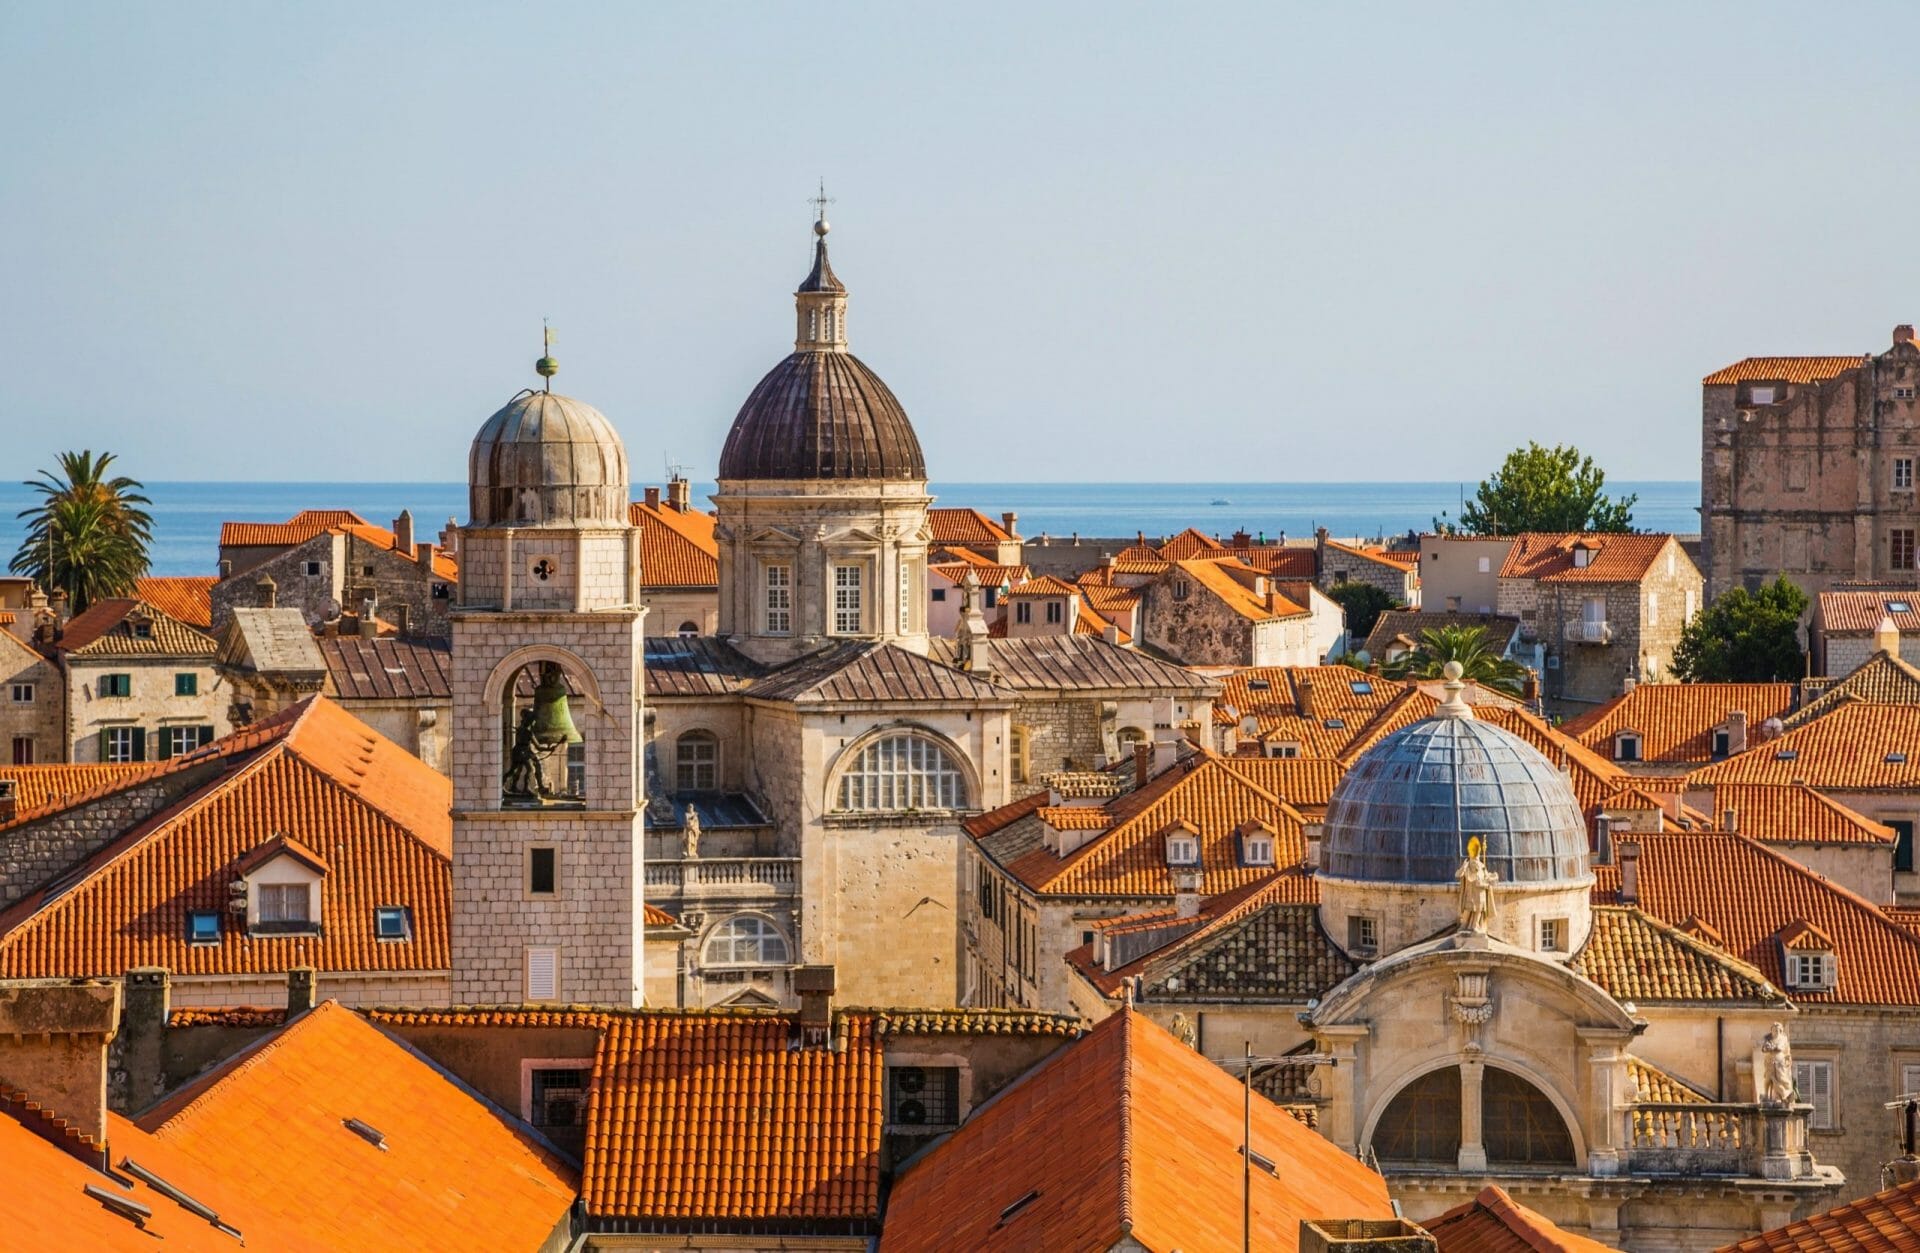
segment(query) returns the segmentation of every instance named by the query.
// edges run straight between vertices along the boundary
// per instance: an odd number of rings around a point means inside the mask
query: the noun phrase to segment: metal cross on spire
[[[817,223],[824,223],[826,206],[836,202],[833,198],[826,197],[824,191],[824,179],[821,178],[818,191],[815,197],[809,199],[809,203],[815,206]]]

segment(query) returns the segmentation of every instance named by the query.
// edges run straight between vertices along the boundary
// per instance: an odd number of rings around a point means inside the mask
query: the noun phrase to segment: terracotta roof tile
[[[1639,582],[1648,574],[1657,558],[1674,542],[1670,534],[1526,533],[1517,536],[1498,577],[1559,582]],[[1575,565],[1574,548],[1585,545],[1592,554],[1586,567]]]
[[[376,548],[395,553],[411,561],[416,559],[416,553],[401,548],[394,533],[383,528],[362,523],[347,523],[327,529],[339,531]],[[432,561],[433,575],[437,578],[451,582],[458,580],[458,565],[453,556],[436,545],[433,549]]]
[[[1750,748],[1745,752],[1687,775],[1688,788],[1713,787],[1728,783],[1804,783],[1818,789],[1843,791],[1920,789],[1920,705],[1877,705],[1848,701],[1810,722],[1798,725],[1779,737]]]
[[[1338,758],[1359,731],[1409,689],[1407,684],[1343,666],[1263,667],[1241,669],[1220,676],[1221,692],[1215,703],[1216,720],[1230,724],[1255,716],[1260,740],[1297,743],[1302,757]],[[1305,691],[1310,688],[1310,716],[1302,716],[1299,711]]]
[[[339,509],[303,510],[284,523],[223,522],[219,543],[221,547],[289,546],[302,543],[314,536],[344,525],[368,525],[368,521],[350,510]]]
[[[1920,705],[1920,669],[1882,649],[1856,670],[1829,685],[1819,694],[1782,719],[1787,731],[1805,725],[1850,702],[1862,702],[1891,705]]]
[[[257,752],[234,754],[229,769],[111,842],[73,872],[0,913],[0,974],[10,978],[116,976],[135,965],[160,965],[184,975],[280,972],[300,964],[328,971],[431,971],[448,969],[448,918],[450,891],[450,785],[447,779],[322,697],[301,703]],[[331,871],[322,880],[320,934],[247,935],[227,920],[228,883],[246,858],[283,837],[323,852]],[[382,942],[375,934],[375,906],[403,906],[411,911],[412,939]],[[188,913],[214,911],[223,918],[223,939],[215,944],[192,944],[187,935]]]
[[[178,657],[211,657],[218,654],[219,645],[211,636],[192,628],[146,602],[128,598],[113,598],[95,602],[68,622],[56,646],[66,654],[90,658],[132,656]],[[146,634],[140,634],[143,622]]]
[[[1920,634],[1920,588],[1826,591],[1818,594],[1816,616],[1821,630],[1829,634],[1872,634],[1884,618],[1892,617],[1895,627],[1903,634]]]
[[[1785,716],[1792,708],[1797,690],[1792,683],[1655,683],[1638,685],[1631,691],[1562,725],[1560,729],[1600,755],[1611,758],[1615,734],[1631,730],[1641,738],[1641,760],[1654,763],[1711,762],[1714,730],[1725,725],[1732,711],[1746,711],[1749,743],[1755,742],[1766,719]]]
[[[147,765],[140,764],[66,763],[24,766],[0,766],[0,780],[14,781],[16,802],[19,812],[41,809],[86,794],[113,789],[152,773]]]
[[[1631,906],[1601,906],[1594,909],[1592,935],[1569,963],[1570,968],[1592,980],[1616,999],[1641,1003],[1674,1002],[1745,1002],[1776,1005],[1785,998],[1756,967]]]
[[[646,587],[717,587],[719,580],[717,542],[714,537],[715,518],[709,513],[634,502],[629,505],[630,520],[641,532],[642,581]]]
[[[1001,525],[975,509],[962,507],[936,507],[928,509],[928,519],[934,543],[946,545],[994,545],[1013,538]]]
[[[187,576],[183,577],[144,577],[136,580],[136,596],[183,623],[203,631],[211,630],[211,589],[218,579],[210,576]]]
[[[1620,837],[1614,864],[1595,866],[1597,904],[1618,904],[1619,877],[1618,850],[1631,843],[1639,847],[1637,903],[1642,910],[1676,926],[1692,921],[1708,924],[1724,936],[1725,950],[1759,971],[1774,987],[1786,987],[1779,936],[1794,922],[1810,922],[1833,939],[1838,981],[1833,990],[1791,989],[1796,1003],[1920,1005],[1920,939],[1872,904],[1754,840],[1733,834],[1665,832]],[[1742,885],[1739,892],[1727,891],[1728,882]]]
[[[1276,758],[1236,756],[1221,758],[1222,764],[1298,809],[1323,811],[1330,802],[1331,796],[1345,768],[1338,760],[1324,758]]]
[[[1263,573],[1234,559],[1221,560],[1198,558],[1175,562],[1177,569],[1204,588],[1229,609],[1245,619],[1258,622],[1305,615],[1310,611],[1272,590],[1261,596],[1249,584],[1253,578],[1266,580]],[[1234,575],[1242,572],[1250,578],[1246,583]]]
[[[1543,1215],[1519,1203],[1498,1185],[1488,1185],[1470,1202],[1462,1204],[1422,1224],[1438,1243],[1440,1253],[1610,1253],[1613,1246],[1565,1231]]]
[[[784,1017],[649,1016],[612,1018],[603,1030],[590,1095],[582,1201],[592,1217],[692,1221],[708,1219],[872,1223],[879,1219],[884,1072],[882,1050],[870,1020],[851,1019],[836,1047],[795,1049]]]
[[[929,567],[931,571],[957,586],[964,582],[966,574],[971,571],[982,588],[1002,588],[1029,580],[1032,576],[1029,567],[1023,564],[1007,566],[981,561],[945,563]]]
[[[278,1027],[285,1022],[287,1015],[286,1006],[272,1007],[185,1008],[170,1010],[166,1024],[170,1028],[202,1026],[217,1026],[241,1028]]]
[[[1703,377],[1703,385],[1725,385],[1748,381],[1775,381],[1801,385],[1825,381],[1861,365],[1870,358],[1863,355],[1847,356],[1799,356],[1749,357]]]
[[[1920,1179],[1898,1185],[1806,1219],[1724,1246],[1716,1253],[1911,1253],[1920,1248]]]
[[[1188,527],[1159,546],[1158,555],[1165,559],[1177,561],[1199,557],[1224,555],[1226,550],[1222,543],[1193,527]]]
[[[1240,1241],[1242,1095],[1239,1082],[1138,1013],[1122,1010],[1061,1051],[981,1108],[957,1131],[931,1149],[894,1181],[880,1253],[944,1250],[1104,1249],[1130,1243],[1147,1248],[1227,1249]],[[1279,1169],[1251,1172],[1253,1228],[1270,1236],[1267,1248],[1294,1250],[1301,1218],[1388,1218],[1393,1211],[1384,1180],[1263,1097],[1252,1104],[1253,1147]]]
[[[426,1060],[347,1009],[328,1001],[139,1119],[152,1147],[170,1154],[171,1162],[145,1162],[171,1178],[176,1163],[201,1171],[245,1203],[236,1223],[257,1247],[296,1249],[377,1248],[536,1248],[560,1225],[574,1197],[576,1179],[567,1165]],[[355,1118],[384,1134],[378,1149],[344,1125]]]
[[[1739,833],[1762,842],[1891,845],[1896,841],[1893,829],[1870,819],[1808,787],[1790,785],[1721,784],[1713,789],[1713,812],[1719,816],[1732,809]]]

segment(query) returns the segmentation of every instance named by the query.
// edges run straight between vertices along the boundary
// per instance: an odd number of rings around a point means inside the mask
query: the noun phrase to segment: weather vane
[[[543,317],[543,355],[536,363],[536,370],[546,381],[543,388],[550,392],[551,386],[550,379],[557,371],[559,365],[552,355],[552,347],[554,335],[546,319]]]

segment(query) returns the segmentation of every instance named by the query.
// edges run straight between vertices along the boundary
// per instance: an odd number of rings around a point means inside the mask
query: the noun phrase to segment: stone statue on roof
[[[1763,1105],[1786,1106],[1793,1102],[1796,1088],[1791,1044],[1783,1023],[1775,1022],[1756,1048],[1754,1070],[1758,1098]]]
[[[699,848],[702,831],[701,821],[697,806],[690,800],[685,806],[683,824],[683,858],[694,859],[700,856]]]
[[[1459,926],[1464,933],[1485,934],[1491,925],[1495,909],[1494,886],[1499,880],[1499,874],[1488,869],[1482,857],[1483,843],[1478,836],[1469,840],[1467,857],[1455,874],[1459,884]]]

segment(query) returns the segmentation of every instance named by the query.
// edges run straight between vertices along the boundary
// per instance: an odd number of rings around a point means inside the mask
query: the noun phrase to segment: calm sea
[[[1458,483],[1385,482],[1381,483],[942,483],[932,487],[942,504],[972,506],[996,518],[1005,510],[1018,513],[1020,533],[1027,537],[1170,535],[1190,525],[1223,537],[1241,528],[1254,535],[1304,537],[1323,524],[1336,536],[1382,536],[1429,527],[1439,514],[1457,515],[1463,488]],[[384,527],[403,509],[411,509],[423,540],[466,511],[465,486],[457,483],[157,482],[146,485],[156,528],[151,572],[162,575],[215,574],[219,528],[223,521],[280,521],[304,508],[347,508]],[[1699,486],[1695,481],[1608,484],[1614,493],[1638,493],[1634,522],[1645,529],[1691,534],[1698,531]],[[0,558],[11,557],[25,532],[15,515],[37,498],[16,481],[0,482]],[[703,503],[714,485],[695,484],[695,500]]]

